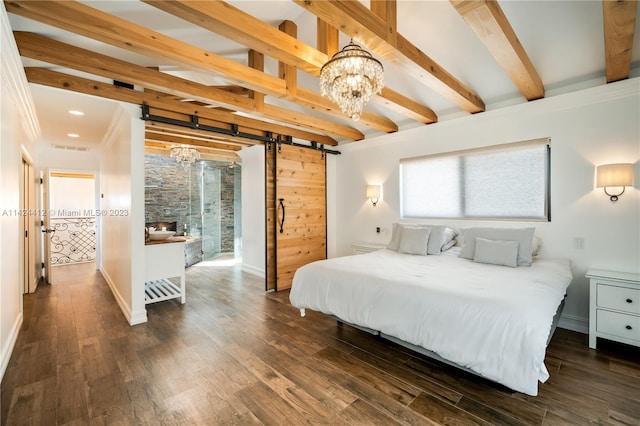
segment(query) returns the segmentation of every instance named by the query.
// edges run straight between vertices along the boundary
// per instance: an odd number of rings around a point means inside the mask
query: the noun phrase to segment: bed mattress
[[[408,255],[385,249],[370,253],[318,261],[299,268],[295,274],[290,295],[292,305],[301,309],[310,309],[338,317],[346,322],[375,330],[429,350],[446,359],[517,391],[537,396],[539,382],[547,381],[549,374],[544,364],[547,341],[554,315],[564,296],[572,278],[569,259],[535,259],[531,266],[514,268],[478,263],[459,257],[456,248],[437,256]]]

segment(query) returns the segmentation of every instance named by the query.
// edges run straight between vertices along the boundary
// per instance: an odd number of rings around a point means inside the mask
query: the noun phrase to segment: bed
[[[572,277],[569,259],[530,258],[530,264],[510,268],[501,264],[487,263],[464,257],[466,248],[464,244],[435,255],[417,255],[389,249],[319,261],[303,266],[295,272],[289,301],[305,315],[305,309],[315,310],[334,317],[343,322],[363,328],[427,354],[431,353],[448,362],[517,391],[536,396],[539,382],[547,381],[549,374],[544,364],[546,347]],[[525,247],[527,253],[532,247]]]

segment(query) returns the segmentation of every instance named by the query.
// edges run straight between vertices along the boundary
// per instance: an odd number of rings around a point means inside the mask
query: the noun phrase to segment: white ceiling
[[[587,86],[605,84],[605,64],[602,5],[601,1],[544,1],[504,0],[499,3],[543,81],[548,96]],[[419,1],[397,0],[398,32],[483,98],[488,110],[526,101],[482,43],[448,1]],[[100,141],[114,111],[114,103],[98,98],[32,85],[34,98],[44,143],[52,143],[91,146]],[[247,48],[137,1],[84,1],[89,5],[181,40],[247,64]],[[163,71],[212,84],[222,84],[222,80],[212,75],[199,74],[110,46],[23,18],[9,14],[12,30],[31,31],[68,43],[145,66],[158,66]],[[230,1],[233,5],[252,15],[276,26],[285,19],[293,20],[298,26],[298,38],[315,47],[315,17],[291,1],[259,1]],[[434,110],[442,121],[466,114],[441,96],[414,81],[384,61],[386,86]],[[403,129],[423,125],[390,112],[382,107],[370,104],[367,110],[381,114],[395,121]],[[640,75],[640,18],[638,14],[632,57],[632,77]],[[317,78],[299,73],[299,84],[317,91]],[[25,66],[41,66],[71,73],[48,64],[24,59]],[[85,117],[76,117],[66,113],[70,109],[82,109]],[[276,62],[267,60],[266,72],[275,73]],[[363,126],[357,128],[369,136],[376,136],[376,132]],[[70,132],[78,133],[81,138],[71,139],[65,135]],[[341,47],[349,40],[342,35]],[[267,97],[268,102],[278,102]]]

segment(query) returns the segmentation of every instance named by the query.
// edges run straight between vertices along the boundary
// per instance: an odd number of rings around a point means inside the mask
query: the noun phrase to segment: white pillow
[[[402,229],[407,228],[430,228],[431,231],[428,242],[427,254],[432,255],[436,255],[446,250],[444,247],[448,245],[457,235],[456,231],[450,228],[444,226],[420,224],[407,224],[393,223],[392,228],[392,237],[386,248],[389,249],[398,251],[402,235]]]
[[[452,247],[456,245],[456,241],[457,240],[453,239],[447,243],[441,248],[441,252],[443,252],[448,250]]]
[[[445,244],[445,232],[447,228],[443,226],[427,226],[423,226],[431,229],[429,237],[428,245],[427,250],[427,254],[432,255],[440,255],[442,246]]]
[[[447,245],[451,242],[450,241],[454,240],[458,233],[457,231],[451,228],[446,227],[445,229],[443,246]]]
[[[392,226],[392,236],[390,241],[386,247],[386,248],[391,250],[398,251],[400,243],[402,231],[402,227],[403,226],[398,223],[393,223]]]
[[[531,260],[533,235],[535,231],[534,227],[528,228],[467,228],[462,231],[463,237],[463,241],[459,256],[468,259],[473,259],[475,254],[476,238],[483,238],[491,240],[499,240],[518,241],[518,257],[517,262],[518,266],[531,266]]]
[[[539,251],[542,246],[542,241],[540,237],[536,235],[534,235],[532,243],[532,256],[534,257],[538,255]]]
[[[402,227],[401,239],[398,251],[402,253],[420,255],[427,255],[428,242],[431,230],[430,228]]]
[[[507,266],[515,268],[517,265],[519,241],[500,240],[490,240],[482,238],[475,238],[475,251],[473,259],[474,262],[484,263]]]

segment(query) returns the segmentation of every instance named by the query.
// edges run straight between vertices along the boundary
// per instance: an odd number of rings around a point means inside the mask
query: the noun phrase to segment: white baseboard
[[[589,330],[589,323],[587,318],[580,317],[572,315],[568,315],[562,314],[560,318],[558,323],[558,327],[585,334],[588,334]]]
[[[242,271],[257,276],[261,278],[265,278],[265,271],[266,270],[259,268],[243,263],[242,266]]]
[[[131,326],[140,324],[148,322],[147,321],[147,312],[145,308],[143,311],[132,312],[131,318],[129,322]]]
[[[110,277],[106,271],[102,270],[100,271],[111,290],[114,297],[125,317],[128,323],[133,326],[147,321],[146,310],[133,312],[120,293]]]
[[[12,328],[9,336],[8,343],[2,350],[0,369],[0,379],[3,378],[11,356],[14,349],[21,326],[23,322],[23,314],[24,313],[20,312]]]

